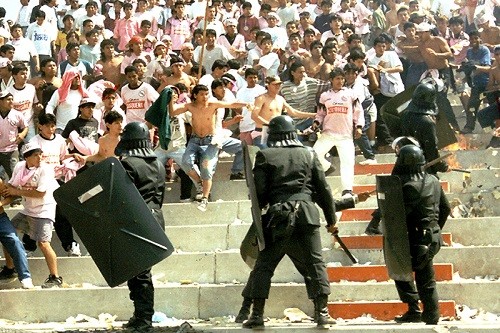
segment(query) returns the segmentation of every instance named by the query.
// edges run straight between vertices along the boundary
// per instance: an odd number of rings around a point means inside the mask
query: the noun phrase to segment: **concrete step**
[[[348,249],[383,249],[383,235],[375,235],[371,236],[367,235],[350,235],[348,236],[342,236],[342,239]],[[442,233],[442,237],[446,247],[452,244],[452,235],[449,233]]]
[[[388,274],[386,265],[367,265],[363,266],[355,265],[353,266],[327,267],[327,271],[330,282],[341,282],[342,280],[354,282],[366,282],[372,280],[380,282],[383,281],[387,281],[390,279]],[[435,276],[436,281],[448,281],[453,279],[453,264],[434,264]]]
[[[438,330],[446,332],[475,333],[490,333],[500,331],[500,324],[477,320],[470,322],[460,320],[450,320],[442,321],[437,325],[426,325],[422,323],[405,324],[403,325],[385,321],[380,321],[367,317],[363,317],[352,320],[338,320],[336,324],[329,329],[338,332],[371,333],[408,333],[412,332],[425,333],[434,333]],[[92,323],[69,323],[65,322],[55,323],[31,323],[18,322],[14,324],[10,323],[6,324],[6,332],[40,333],[59,332],[64,331],[68,332],[103,331],[110,329],[110,325],[102,322]],[[265,319],[265,333],[315,333],[326,332],[325,328],[319,328],[309,320],[305,320],[301,323],[291,322],[282,316],[278,318]],[[235,333],[248,332],[248,329],[244,329],[241,324],[236,324],[232,318],[228,317],[224,318],[216,317],[208,321],[190,320],[189,323],[196,332],[213,333]],[[177,325],[165,328],[163,323],[153,325],[157,326],[156,330],[164,330],[172,333],[181,328]],[[126,321],[114,321],[112,327],[117,331]]]
[[[247,281],[250,268],[243,262],[238,249],[216,252],[179,252],[173,254],[153,267],[153,272],[159,276],[163,282],[172,282],[189,281],[195,283],[231,283],[235,281]],[[489,276],[494,278],[500,276],[500,267],[497,262],[500,257],[500,246],[475,246],[471,247],[443,247],[435,258],[434,263],[451,263],[462,278],[472,278]],[[81,257],[66,257],[58,258],[58,269],[65,282],[71,285],[76,284],[88,283],[98,286],[105,286],[107,285],[90,255]],[[276,270],[273,278],[273,282],[303,282],[303,278],[297,271],[286,255]],[[382,250],[352,249],[352,253],[359,261],[360,265],[381,265],[385,264]],[[352,262],[341,249],[335,248],[333,249],[324,249],[322,253],[324,261],[332,266],[352,266]],[[41,285],[48,276],[48,270],[45,260],[41,257],[28,259],[33,279],[35,285]],[[19,286],[19,281],[4,284],[0,284],[0,289],[15,288]],[[4,260],[0,260],[2,266]]]
[[[0,290],[0,312],[5,319],[32,322],[63,321],[70,316],[80,313],[96,318],[100,313],[111,313],[117,316],[117,320],[127,320],[132,314],[132,303],[128,297],[128,289],[124,287],[108,288],[86,287],[84,288],[67,288],[24,290]],[[244,286],[240,284],[193,284],[189,285],[171,284],[164,284],[157,282],[155,288],[155,309],[171,317],[186,319],[195,318],[205,319],[236,314],[241,304],[241,292]],[[437,287],[441,300],[452,300],[459,304],[464,304],[472,308],[480,308],[491,313],[500,313],[500,307],[498,296],[500,292],[500,281],[471,281],[465,280],[460,283],[450,282],[438,282]],[[388,301],[398,299],[397,292],[393,282],[360,283],[356,282],[332,283],[332,293],[329,297],[329,301]],[[266,303],[265,316],[281,318],[285,308],[296,307],[302,309],[307,315],[312,315],[313,303],[307,299],[304,284],[273,284],[268,302]]]
[[[344,319],[351,319],[360,317],[369,314],[375,319],[388,321],[389,320],[393,320],[396,316],[404,314],[408,309],[407,305],[399,301],[364,302],[360,301],[361,302],[329,302],[328,307],[330,315],[334,318],[342,317]],[[446,300],[444,301],[439,301],[440,317],[455,317],[455,302],[450,300]]]
[[[166,225],[166,233],[178,251],[189,252],[207,252],[223,250],[238,249],[250,226],[250,221],[242,221],[234,218],[231,222],[222,220],[215,224],[183,225]],[[456,219],[450,218],[445,226],[445,232],[453,234],[453,242],[464,246],[481,245],[500,245],[500,238],[497,232],[493,232],[500,222],[500,217],[485,217],[483,218],[460,218]],[[364,234],[368,221],[363,219],[370,217],[369,213],[374,209],[355,210],[363,215],[360,221],[344,221],[342,215],[338,224],[341,237],[348,236],[358,236]],[[66,257],[67,253],[62,248],[54,231],[51,243],[58,257]],[[321,236],[322,248],[332,248],[334,244],[334,238],[322,229]],[[35,257],[43,256],[40,249],[30,254]],[[84,244],[80,243],[82,254],[88,254]],[[350,217],[357,218],[352,215]]]

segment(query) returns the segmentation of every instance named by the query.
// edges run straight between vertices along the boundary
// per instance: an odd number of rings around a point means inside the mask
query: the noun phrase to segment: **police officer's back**
[[[320,163],[314,151],[303,146],[298,139],[293,120],[287,116],[279,116],[272,119],[269,124],[268,148],[257,153],[253,169],[258,200],[261,208],[269,205],[269,209],[263,219],[265,247],[259,254],[254,268],[251,289],[253,301],[253,311],[251,317],[242,326],[249,328],[263,326],[263,314],[265,302],[269,295],[269,291],[274,270],[285,254],[299,258],[306,264],[312,284],[312,295],[315,307],[314,321],[321,327],[332,323],[328,314],[327,304],[330,288],[321,252],[321,240],[319,232],[320,221],[319,212],[314,203],[316,201],[324,213],[329,231],[335,231],[335,211],[333,198]]]

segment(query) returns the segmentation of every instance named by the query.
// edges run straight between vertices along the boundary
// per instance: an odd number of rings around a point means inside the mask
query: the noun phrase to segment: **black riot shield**
[[[249,146],[244,142],[242,142],[244,160],[245,176],[251,202],[251,209],[253,222],[240,246],[240,254],[249,267],[253,268],[259,251],[263,250],[265,246],[263,229],[261,215],[261,210],[258,202],[253,174],[253,163],[250,154],[250,150],[255,147]],[[255,152],[259,149],[256,146],[252,156],[255,156]]]
[[[391,135],[395,138],[403,135],[401,128],[401,113],[405,110],[411,99],[416,86],[412,86],[398,94],[385,103],[381,110],[382,117],[388,128]],[[436,118],[436,133],[438,141],[438,149],[441,149],[449,145],[458,142],[455,134],[444,114],[439,114]]]
[[[385,175],[383,176],[376,176],[377,195],[378,205],[380,209],[384,232],[384,240],[383,244],[384,256],[389,275],[392,279],[402,281],[413,281],[411,259],[403,197],[402,186],[399,177],[392,175]]]
[[[118,159],[114,158],[108,158],[85,171],[55,191],[54,196],[63,214],[67,217],[92,257],[110,287],[114,287],[123,283],[167,257],[173,252],[174,248],[135,186]]]

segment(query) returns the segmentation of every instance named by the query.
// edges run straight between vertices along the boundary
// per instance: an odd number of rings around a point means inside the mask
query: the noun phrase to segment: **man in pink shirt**
[[[131,38],[139,33],[140,29],[140,23],[136,17],[132,16],[133,13],[132,10],[133,7],[131,3],[124,3],[123,8],[125,15],[123,19],[117,20],[115,25],[113,38],[119,41],[118,48],[121,52],[127,50],[127,44]]]
[[[171,36],[172,40],[172,50],[178,52],[179,52],[183,43],[189,42],[193,32],[194,28],[198,21],[189,19],[184,15],[185,6],[182,1],[177,1],[174,5],[174,15],[168,19],[164,30],[164,34]]]
[[[345,79],[345,72],[340,68],[334,68],[330,74],[330,80],[332,89],[321,94],[319,101],[321,105],[318,110],[313,126],[315,128],[322,125],[322,134],[312,148],[316,151],[324,171],[331,171],[331,163],[325,157],[332,147],[336,145],[340,161],[340,168],[341,182],[343,189],[342,195],[349,194],[353,194],[355,151],[353,139],[353,128],[354,130],[354,139],[358,139],[362,133],[362,129],[365,124],[363,110],[360,103],[352,89],[344,87]]]

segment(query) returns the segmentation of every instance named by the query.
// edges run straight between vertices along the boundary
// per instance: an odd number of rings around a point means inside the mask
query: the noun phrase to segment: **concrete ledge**
[[[186,280],[196,283],[231,283],[235,281],[246,282],[251,269],[242,261],[238,249],[218,252],[204,252],[176,253],[153,267],[153,273],[160,282],[178,282]],[[495,275],[500,277],[500,267],[497,262],[500,257],[500,246],[477,246],[479,247],[442,248],[434,260],[435,263],[452,263],[455,271],[463,278],[474,278],[478,276]],[[58,258],[59,274],[64,278],[64,283],[80,286],[83,282],[98,286],[103,286],[107,285],[90,256]],[[303,282],[303,278],[297,271],[286,255],[278,267],[273,278],[273,282]],[[29,264],[35,285],[41,285],[48,276],[47,266],[43,258],[29,258]],[[380,265],[384,264],[383,254],[381,250],[352,250],[353,254],[359,259],[361,265],[371,264]],[[326,263],[336,262],[344,266],[352,266],[351,262],[343,251],[335,248],[323,250],[323,257]],[[6,284],[0,284],[0,289],[19,288],[19,281]],[[2,266],[4,260],[0,260]]]

